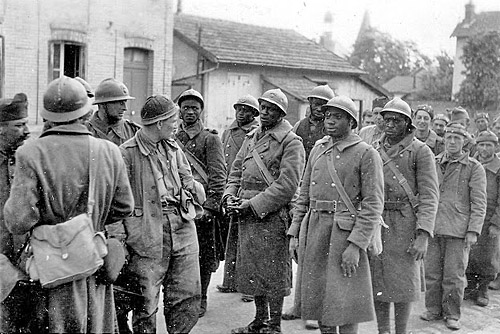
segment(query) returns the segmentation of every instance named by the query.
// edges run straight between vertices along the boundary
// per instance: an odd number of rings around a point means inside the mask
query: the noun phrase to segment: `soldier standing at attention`
[[[201,120],[200,116],[204,109],[204,100],[201,94],[192,88],[181,94],[178,99],[178,104],[180,108],[180,115],[182,122],[177,133],[177,142],[184,152],[191,166],[194,178],[204,186],[207,199],[203,206],[204,210],[203,216],[195,220],[198,235],[202,297],[200,311],[200,317],[204,316],[207,308],[207,291],[211,278],[211,274],[217,270],[220,260],[224,254],[224,243],[221,236],[219,224],[220,215],[219,209],[226,182],[227,174],[223,151],[222,143],[216,131],[205,128]]]
[[[417,131],[412,123],[410,106],[398,97],[387,103],[381,112],[385,125],[384,136],[374,144],[384,163],[384,210],[383,217],[388,229],[382,229],[383,253],[379,256],[370,256],[370,264],[372,273],[374,300],[379,334],[390,334],[390,313],[391,303],[394,304],[396,334],[406,334],[412,303],[419,299],[421,288],[421,269],[428,245],[428,240],[433,234],[439,195],[434,155],[429,146],[416,138]],[[427,111],[419,110],[416,119],[427,115]]]

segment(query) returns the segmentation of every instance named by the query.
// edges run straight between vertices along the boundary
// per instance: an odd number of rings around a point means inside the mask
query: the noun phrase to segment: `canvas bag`
[[[89,147],[90,151],[89,166],[89,191],[87,212],[74,217],[67,221],[54,225],[42,225],[34,228],[31,235],[30,244],[33,254],[27,261],[26,268],[32,280],[39,280],[43,288],[53,288],[66,283],[88,277],[95,273],[104,263],[103,259],[107,254],[106,238],[102,232],[95,233],[92,218],[94,203],[94,198],[96,167],[96,160],[95,151],[97,147],[95,138],[89,137],[90,141]]]

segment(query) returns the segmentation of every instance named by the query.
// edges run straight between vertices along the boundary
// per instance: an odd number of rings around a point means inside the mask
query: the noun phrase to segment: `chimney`
[[[182,0],[178,0],[177,3],[177,12],[175,13],[180,14],[182,13]]]
[[[469,23],[473,21],[475,14],[475,6],[472,1],[473,0],[469,0],[471,1],[469,3],[465,5],[465,16],[464,21],[467,23]]]

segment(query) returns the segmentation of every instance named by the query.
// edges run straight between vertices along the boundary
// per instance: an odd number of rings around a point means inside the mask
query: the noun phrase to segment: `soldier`
[[[207,306],[207,291],[211,278],[211,274],[217,270],[220,260],[224,254],[224,243],[221,236],[219,222],[219,207],[226,182],[227,174],[222,144],[216,130],[205,129],[199,115],[204,111],[204,100],[201,94],[192,88],[180,94],[178,101],[182,121],[177,136],[177,142],[185,153],[190,163],[195,179],[203,185],[207,196],[207,200],[204,205],[204,213],[202,217],[195,220],[198,236],[199,248],[202,297],[200,311],[200,317],[204,316]]]
[[[384,128],[384,124],[382,116],[381,117],[380,112],[388,101],[388,98],[384,96],[385,97],[380,97],[373,100],[372,105],[372,110],[375,123],[376,124],[364,127],[360,130],[359,135],[364,142],[371,144],[380,138],[383,134]]]
[[[292,225],[287,234],[292,237],[290,244],[291,256],[296,250],[300,242],[299,264],[302,268],[301,289],[295,292],[301,294],[301,318],[318,320],[321,333],[337,333],[337,326],[340,333],[358,333],[358,323],[372,320],[374,316],[372,289],[368,257],[366,251],[383,209],[383,185],[382,162],[376,151],[353,132],[357,125],[358,116],[354,102],[346,96],[335,96],[323,107],[325,111],[325,131],[327,136],[317,142],[310,155],[301,183],[300,193],[297,203]],[[300,224],[300,237],[298,229]]]
[[[259,107],[257,99],[250,95],[245,95],[239,99],[234,105],[236,119],[233,122],[228,129],[223,132],[222,137],[226,166],[229,174],[233,162],[245,138],[246,134],[258,127],[258,122],[255,118],[259,115]],[[226,240],[224,274],[222,285],[217,285],[217,289],[221,292],[236,292],[236,264],[238,244],[238,226],[236,221],[231,220],[229,214],[226,219],[229,226]],[[242,300],[246,302],[253,301],[253,296],[247,295],[243,295]]]
[[[223,204],[227,209],[238,214],[239,253],[237,261],[237,281],[238,291],[255,297],[256,313],[255,319],[247,326],[234,329],[231,333],[281,333],[281,316],[284,297],[290,293],[291,281],[291,265],[287,250],[288,242],[286,235],[288,219],[289,204],[297,189],[304,166],[305,156],[304,149],[299,137],[291,131],[293,127],[284,119],[288,106],[288,101],[284,93],[277,88],[265,92],[259,99],[261,124],[258,128],[248,134],[233,164],[224,195]]]
[[[390,304],[394,303],[395,322],[396,334],[406,334],[412,303],[420,298],[421,285],[421,271],[422,261],[427,251],[428,239],[433,233],[439,195],[434,155],[429,146],[415,138],[420,129],[427,128],[431,118],[428,111],[419,106],[416,114],[417,130],[412,123],[410,106],[398,97],[386,104],[381,112],[385,125],[385,132],[381,139],[374,144],[384,163],[384,194],[385,198],[383,218],[389,229],[382,229],[383,252],[380,257],[374,256],[370,258],[378,330],[380,334],[390,333]],[[422,123],[427,123],[425,128]]]
[[[1,279],[3,280],[1,289],[0,310],[0,333],[44,332],[43,312],[38,313],[36,307],[38,298],[41,298],[41,288],[28,283],[29,278],[20,270],[15,267],[19,261],[19,252],[26,237],[15,236],[7,230],[4,220],[3,208],[10,194],[11,183],[14,175],[15,161],[15,151],[29,138],[27,98],[23,92],[15,95],[13,99],[9,98],[0,99],[0,253],[7,266],[14,270],[8,271],[6,267],[2,267]]]
[[[127,244],[131,250],[130,261],[123,274],[133,283],[142,297],[134,302],[133,323],[134,333],[156,333],[156,318],[161,285],[164,293],[164,312],[168,333],[189,333],[198,320],[200,300],[200,277],[196,228],[192,217],[185,217],[181,211],[181,195],[184,190],[192,194],[195,201],[201,204],[205,194],[200,184],[197,188],[186,157],[173,138],[177,127],[178,109],[171,100],[160,94],[148,98],[141,110],[142,127],[135,136],[120,147],[127,167],[136,205],[133,215],[124,222],[128,233]]]
[[[327,102],[335,96],[333,90],[327,85],[318,86],[313,89],[308,97],[309,105],[311,112],[309,117],[300,121],[294,126],[293,131],[302,138],[303,143],[306,155],[306,164],[310,153],[317,140],[319,140],[324,137],[324,111],[322,108]],[[301,318],[300,308],[301,310],[300,294],[296,293],[294,297],[294,305],[282,314],[282,320],[291,320]],[[305,320],[305,327],[308,329],[317,329],[318,326],[316,321]],[[301,268],[297,269],[296,289],[300,290]]]
[[[477,237],[481,232],[486,210],[486,174],[481,164],[473,158],[469,157],[469,153],[463,149],[467,134],[466,129],[461,123],[450,123],[445,130],[445,151],[436,156],[437,169],[440,192],[440,196],[434,231],[434,236],[429,242],[428,251],[425,261],[425,279],[426,283],[425,304],[427,311],[420,316],[424,321],[433,321],[445,318],[448,329],[456,330],[460,329],[461,304],[463,299],[466,282],[465,274],[471,246],[476,243]]]
[[[468,130],[470,123],[469,113],[462,107],[460,105],[459,107],[453,108],[450,113],[450,123],[456,123],[460,124],[465,127],[466,131],[466,136],[463,149],[464,151],[468,151],[470,157],[473,157],[476,152],[476,143],[473,135]]]
[[[373,112],[373,111],[368,109],[362,112],[362,121],[361,128],[372,125],[376,124],[375,123]]]
[[[95,101],[92,103],[98,105],[98,109],[92,117],[88,125],[89,131],[97,138],[106,139],[114,143],[119,146],[129,139],[133,137],[135,133],[139,130],[140,126],[134,122],[123,117],[127,110],[127,101],[135,98],[130,96],[127,87],[121,82],[113,78],[109,78],[104,80],[100,83],[95,91]]]
[[[444,137],[444,133],[446,125],[449,123],[449,118],[444,114],[436,114],[434,118],[432,124],[432,128],[435,133],[440,137]]]
[[[413,122],[416,128],[416,130],[414,134],[417,139],[423,142],[429,146],[434,154],[436,155],[440,153],[444,150],[444,143],[443,139],[434,132],[430,127],[434,117],[434,111],[430,105],[419,105],[416,109],[414,113]]]
[[[335,96],[333,90],[327,85],[314,87],[307,98],[309,103],[310,113],[309,117],[303,119],[296,123],[292,131],[294,131],[302,140],[306,154],[306,161],[316,141],[324,137],[324,115],[321,107],[326,104],[329,100]]]
[[[497,273],[500,269],[498,256],[499,258],[500,245],[499,241],[500,231],[500,160],[495,153],[496,146],[498,145],[498,139],[495,134],[487,130],[479,133],[476,139],[477,145],[477,158],[482,164],[486,172],[487,188],[487,204],[486,217],[477,244],[472,247],[469,258],[469,264],[467,268],[467,286],[465,290],[465,296],[466,298],[475,300],[476,304],[483,307],[488,305],[489,301],[488,292],[488,286],[495,278]]]
[[[474,119],[474,120],[476,127],[476,132],[475,136],[477,137],[477,136],[480,132],[488,130],[489,126],[489,114],[486,112],[481,112],[477,113]]]
[[[96,169],[101,172],[96,174],[94,199],[95,203],[92,218],[94,231],[104,231],[104,225],[116,222],[130,215],[133,208],[133,199],[124,163],[117,146],[107,141],[94,139],[86,128],[85,123],[91,115],[91,104],[84,87],[76,80],[63,75],[49,84],[44,96],[44,102],[41,115],[47,124],[39,139],[27,143],[17,150],[15,176],[10,196],[4,208],[6,226],[13,234],[24,234],[37,225],[55,225],[87,211],[89,170],[89,142],[92,138],[96,147]],[[113,296],[112,285],[98,280],[96,274],[45,290],[47,298],[46,307],[48,311],[48,333],[79,333],[83,332],[102,333],[114,332],[116,320]]]

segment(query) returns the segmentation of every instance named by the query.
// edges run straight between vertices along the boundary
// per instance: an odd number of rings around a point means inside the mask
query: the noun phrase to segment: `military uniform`
[[[224,154],[227,170],[229,174],[233,162],[237,154],[240,149],[247,134],[259,126],[258,121],[254,119],[252,122],[240,127],[235,119],[228,129],[223,132],[222,137],[222,142],[224,150]],[[224,278],[222,286],[231,290],[236,290],[236,265],[238,241],[238,227],[237,222],[226,217],[229,223],[225,252]]]
[[[93,135],[94,137],[108,140],[112,142],[118,146],[122,144],[126,141],[134,136],[136,132],[140,129],[140,125],[130,120],[126,119],[121,119],[118,123],[111,125],[108,124],[103,120],[99,117],[99,113],[95,112],[87,126],[89,130]]]
[[[224,157],[222,143],[216,131],[204,128],[202,123],[199,119],[195,124],[188,126],[181,122],[177,136],[177,140],[182,144],[184,152],[189,152],[197,158],[209,179],[204,180],[196,169],[191,163],[191,168],[194,178],[203,185],[205,190],[207,199],[203,207],[207,211],[203,217],[195,220],[198,236],[199,248],[200,272],[202,283],[202,298],[206,298],[206,291],[207,291],[211,273],[216,271],[219,265],[220,260],[224,255],[224,243],[221,237],[220,230],[218,224],[218,215],[223,192],[226,182],[227,174]]]
[[[425,259],[425,272],[426,284],[425,305],[428,311],[435,315],[442,315],[449,319],[458,320],[461,314],[460,309],[466,283],[465,272],[469,257],[469,248],[464,247],[464,239],[468,231],[480,235],[486,211],[486,177],[484,169],[479,162],[469,156],[469,152],[465,152],[457,159],[450,159],[446,151],[436,156],[436,165],[438,176],[440,195],[434,231],[434,238],[430,239],[427,255]]]
[[[300,137],[302,138],[303,143],[306,155],[306,161],[310,153],[316,142],[324,137],[324,125],[323,121],[319,122],[316,124],[312,123],[309,117],[301,120],[295,124],[292,131],[296,133]]]

